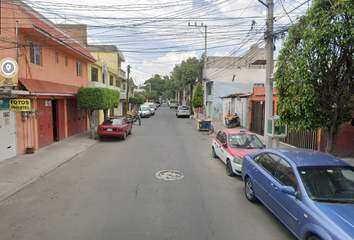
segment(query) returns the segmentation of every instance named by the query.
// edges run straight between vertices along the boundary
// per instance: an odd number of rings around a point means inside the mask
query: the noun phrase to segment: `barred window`
[[[30,62],[37,65],[41,66],[41,47],[38,45],[32,42],[30,42]]]

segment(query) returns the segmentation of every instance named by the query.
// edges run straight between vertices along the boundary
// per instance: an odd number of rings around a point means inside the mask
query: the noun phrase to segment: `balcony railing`
[[[120,98],[121,100],[125,100],[126,98],[126,91],[124,90],[120,90]]]
[[[104,83],[99,82],[89,81],[88,83],[88,87],[96,87],[107,88],[108,86]]]
[[[124,79],[125,81],[126,77],[126,72],[120,68],[119,69],[119,78]]]

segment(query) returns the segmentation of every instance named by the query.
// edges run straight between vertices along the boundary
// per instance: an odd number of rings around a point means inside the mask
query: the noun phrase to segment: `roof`
[[[290,159],[300,167],[303,166],[332,166],[334,165],[349,166],[349,164],[342,160],[338,158],[328,154],[319,151],[307,149],[295,148],[281,148],[277,149],[273,149],[269,151],[274,151],[275,153],[279,153],[285,156]]]
[[[92,61],[95,61],[94,57],[90,53],[87,49],[76,40],[72,37],[70,37],[63,32],[57,27],[43,16],[38,17],[40,14],[21,1],[17,1],[19,5],[18,6],[19,10],[32,22],[33,28],[42,32],[51,37],[58,42],[67,47],[79,53]]]
[[[88,45],[87,48],[90,52],[117,52],[118,55],[120,60],[123,62],[125,62],[125,59],[123,53],[118,49],[116,45]]]
[[[220,129],[222,130],[229,133],[230,134],[244,134],[251,135],[255,135],[254,133],[246,130],[240,129]]]
[[[244,98],[250,97],[254,94],[250,93],[232,93],[234,94],[230,94],[224,97],[219,97],[222,98],[239,98],[237,97]]]
[[[87,48],[89,51],[94,52],[117,52],[118,50],[118,48],[114,45],[88,45]]]
[[[78,86],[74,86],[63,84],[45,81],[32,79],[20,78],[19,80],[22,85],[31,93],[47,93],[68,94],[77,94],[79,88]]]

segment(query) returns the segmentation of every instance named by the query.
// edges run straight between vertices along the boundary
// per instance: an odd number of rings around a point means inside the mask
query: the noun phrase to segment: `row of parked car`
[[[261,201],[298,239],[305,240],[354,240],[354,167],[348,163],[336,157],[318,151],[296,148],[290,148],[266,149],[255,133],[239,129],[222,129],[212,138],[212,157],[221,159],[226,165],[226,174],[230,176],[235,175],[241,176],[244,182],[245,197],[251,202]]]
[[[140,117],[144,118],[148,118],[154,115],[157,109],[160,105],[160,103],[158,102],[152,103],[154,102],[146,102],[140,106],[138,112],[139,110]]]
[[[101,125],[99,125],[97,129],[97,133],[100,139],[102,139],[106,137],[111,137],[120,138],[124,140],[132,133],[132,129],[134,121],[132,121],[122,116],[108,116]],[[151,117],[149,116],[155,115],[155,112],[160,105],[160,103],[152,103],[148,102],[140,106],[139,111],[140,117]],[[139,119],[138,118],[140,124],[140,118]],[[139,117],[137,116],[132,116],[135,117]]]

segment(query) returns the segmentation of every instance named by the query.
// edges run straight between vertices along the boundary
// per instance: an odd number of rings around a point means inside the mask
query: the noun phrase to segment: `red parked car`
[[[106,118],[104,122],[102,124],[98,126],[97,133],[101,139],[105,137],[116,137],[121,138],[124,140],[126,139],[127,135],[131,134],[132,128],[132,123],[130,122],[126,122],[126,118],[122,117],[111,116]]]

